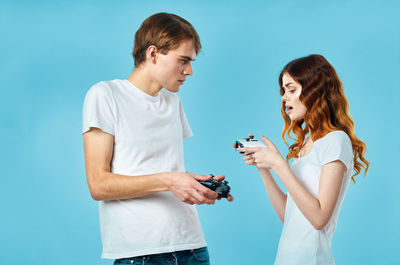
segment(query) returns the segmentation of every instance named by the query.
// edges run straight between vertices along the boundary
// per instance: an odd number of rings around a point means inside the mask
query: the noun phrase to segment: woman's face
[[[292,121],[299,120],[304,118],[307,110],[305,106],[302,103],[299,98],[301,93],[302,88],[301,84],[296,81],[287,73],[285,73],[282,78],[282,84],[284,89],[284,93],[282,96],[282,100],[285,104],[285,108],[288,115]]]

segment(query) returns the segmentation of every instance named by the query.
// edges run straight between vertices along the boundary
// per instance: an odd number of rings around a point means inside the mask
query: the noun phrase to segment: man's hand
[[[224,175],[216,175],[215,174],[214,179],[221,182],[222,181],[226,178],[225,177]],[[230,202],[232,202],[234,199],[232,195],[230,193],[226,199]],[[217,199],[220,200],[223,198],[219,195]]]
[[[170,174],[169,181],[167,181],[168,190],[170,191],[178,198],[183,202],[187,203],[191,205],[196,204],[214,204],[216,199],[218,199],[218,194],[215,192],[205,187],[196,180],[206,181],[209,180],[212,176],[199,175],[191,173],[181,172],[174,172]],[[217,180],[221,180],[221,176],[218,176]],[[230,196],[230,201],[232,201],[234,197]],[[222,179],[225,177],[222,175]]]

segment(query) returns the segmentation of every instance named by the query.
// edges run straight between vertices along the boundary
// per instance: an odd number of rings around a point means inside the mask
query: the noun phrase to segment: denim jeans
[[[135,257],[118,259],[114,261],[114,265],[126,264],[147,265],[210,265],[209,255],[207,247],[197,249],[180,251],[159,254],[155,254]]]

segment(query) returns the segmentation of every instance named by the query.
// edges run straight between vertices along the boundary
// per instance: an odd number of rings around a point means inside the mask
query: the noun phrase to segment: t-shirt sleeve
[[[112,135],[115,135],[115,131],[116,111],[115,103],[113,98],[111,88],[106,85],[102,83],[98,83],[90,88],[86,95],[83,106],[82,134],[89,131],[91,127],[95,127],[100,129],[103,131]]]
[[[353,151],[351,141],[349,137],[345,132],[341,131],[335,131],[328,134],[324,137],[321,140],[318,153],[319,159],[321,166],[334,161],[339,160],[346,166],[347,170],[349,170],[349,168],[352,164],[353,158]]]
[[[181,101],[179,101],[180,117],[181,122],[182,126],[183,139],[187,139],[193,136],[193,133],[190,126],[183,108]]]

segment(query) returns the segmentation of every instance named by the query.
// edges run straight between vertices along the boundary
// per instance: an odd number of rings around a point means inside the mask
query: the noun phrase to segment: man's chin
[[[164,88],[170,92],[175,93],[179,92],[180,88],[180,86],[176,86],[178,87],[172,87],[166,88],[168,87]]]

